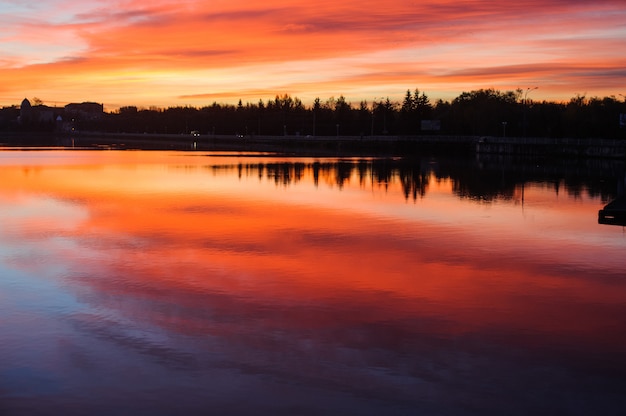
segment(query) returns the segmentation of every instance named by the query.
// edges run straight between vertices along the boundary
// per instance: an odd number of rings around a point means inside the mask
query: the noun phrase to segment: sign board
[[[421,120],[421,130],[424,131],[439,131],[441,128],[441,121],[439,120]]]

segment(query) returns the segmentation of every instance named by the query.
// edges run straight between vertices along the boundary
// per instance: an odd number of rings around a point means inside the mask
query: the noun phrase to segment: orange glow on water
[[[385,185],[360,183],[355,175],[339,190],[331,171],[321,176],[319,185],[312,188],[312,173],[306,169],[300,181],[282,189],[270,179],[259,179],[257,172],[238,178],[236,165],[217,174],[203,158],[163,157],[158,154],[143,164],[130,152],[76,164],[67,164],[64,160],[53,166],[24,166],[2,167],[0,192],[5,203],[15,203],[25,196],[41,195],[66,202],[83,212],[74,220],[48,219],[46,211],[36,212],[22,233],[59,233],[83,246],[78,251],[62,249],[59,254],[73,268],[96,277],[76,282],[76,291],[83,285],[109,296],[132,297],[176,296],[183,307],[186,302],[196,302],[195,297],[185,298],[184,293],[219,293],[260,305],[270,301],[280,304],[343,303],[346,308],[357,310],[366,305],[370,312],[349,319],[386,321],[401,317],[438,316],[445,322],[432,331],[454,334],[498,328],[503,332],[522,333],[529,328],[548,337],[555,333],[573,342],[589,336],[623,346],[624,338],[603,329],[619,323],[619,318],[605,312],[622,309],[625,295],[604,278],[596,281],[584,277],[599,265],[588,264],[572,273],[572,259],[591,259],[605,247],[579,246],[568,238],[568,232],[594,228],[580,219],[591,210],[584,200],[553,212],[554,195],[537,186],[525,190],[525,209],[514,204],[463,202],[453,195],[454,181],[430,176],[426,196],[414,202],[406,201],[396,179]],[[537,229],[556,221],[566,229],[544,234],[541,242],[535,241]],[[314,320],[302,322],[286,317],[271,325],[325,325]],[[98,270],[91,270],[90,252],[100,252]],[[170,323],[184,327],[201,325],[176,321]],[[172,320],[157,314],[145,319]],[[133,281],[119,282],[121,276],[132,276]],[[585,323],[603,321],[601,328]]]
[[[484,193],[469,183],[465,164],[457,171],[444,161],[413,161],[410,166],[372,160],[297,159],[176,152],[86,151],[5,151],[0,151],[0,385],[3,410],[36,414],[43,406],[71,414],[88,409],[157,414],[195,414],[200,409],[227,409],[222,413],[276,414],[277,402],[286,415],[304,406],[328,415],[347,408],[349,413],[386,414],[393,408],[411,414],[426,404],[438,410],[444,400],[455,415],[468,408],[457,392],[472,398],[472,408],[497,415],[511,403],[526,410],[554,409],[556,415],[571,402],[554,399],[552,393],[583,398],[585,410],[608,404],[620,409],[624,369],[626,290],[623,279],[625,236],[622,229],[597,224],[597,211],[604,203],[577,188],[570,189],[559,182],[502,183],[502,169],[498,169],[498,190]]]

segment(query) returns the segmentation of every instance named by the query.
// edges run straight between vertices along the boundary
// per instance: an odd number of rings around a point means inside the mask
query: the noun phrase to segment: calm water
[[[270,156],[138,151],[8,151],[0,151],[0,415],[147,415],[194,414],[308,415],[621,414],[626,407],[626,237],[625,227],[597,224],[597,212],[623,188],[624,170],[611,165],[551,166],[426,159],[409,162],[391,161],[279,158]]]

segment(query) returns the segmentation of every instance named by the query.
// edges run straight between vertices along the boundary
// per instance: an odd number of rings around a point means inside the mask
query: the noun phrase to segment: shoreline
[[[626,160],[626,140],[592,139],[453,136],[287,136],[227,135],[195,135],[173,134],[81,132],[69,133],[23,132],[0,132],[0,146],[13,147],[20,146],[29,147],[46,146],[111,148],[145,150],[184,150],[268,152],[289,155],[320,156],[377,156],[398,157],[428,154],[466,155],[486,154],[528,157],[602,158]]]

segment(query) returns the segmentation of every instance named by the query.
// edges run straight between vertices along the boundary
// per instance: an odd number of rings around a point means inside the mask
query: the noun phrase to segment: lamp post
[[[528,87],[526,90],[524,97],[524,104],[528,103],[527,102],[527,97],[529,92],[535,90],[539,88],[539,87],[535,86],[537,87]]]
[[[621,111],[619,114],[619,124],[620,128],[625,127],[626,127],[626,112],[622,113]],[[624,104],[626,104],[626,95],[622,94],[617,94],[624,99]]]
[[[372,105],[371,118],[371,128],[370,135],[373,136],[374,136],[374,123],[375,115],[376,101],[377,97],[374,97]]]
[[[528,89],[527,87],[525,94],[524,93],[523,108],[523,136],[526,137],[527,129],[527,97],[530,91],[532,91],[538,89],[538,87],[529,87]]]

